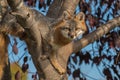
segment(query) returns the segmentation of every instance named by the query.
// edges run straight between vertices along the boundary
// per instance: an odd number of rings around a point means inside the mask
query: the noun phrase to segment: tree
[[[4,6],[2,12],[1,27],[0,27],[2,31],[1,31],[5,38],[8,35],[5,34],[12,33],[8,31],[19,28],[19,32],[18,30],[17,33],[18,34],[14,33],[10,35],[16,35],[23,39],[24,40],[25,40],[28,46],[29,51],[31,55],[36,68],[41,79],[39,80],[46,78],[46,80],[59,80],[63,78],[63,80],[66,80],[66,73],[65,73],[61,76],[54,68],[50,62],[49,59],[41,60],[40,57],[40,53],[39,48],[40,50],[41,46],[37,46],[36,43],[38,44],[42,44],[39,42],[43,39],[41,39],[41,35],[39,33],[41,32],[42,35],[44,35],[44,29],[46,28],[39,30],[39,28],[35,26],[42,26],[40,27],[47,26],[52,26],[52,27],[64,19],[61,16],[63,15],[64,11],[68,11],[73,17],[76,8],[79,2],[79,6],[82,12],[83,11],[86,15],[87,16],[86,20],[88,20],[91,27],[95,27],[94,26],[98,27],[96,30],[86,35],[81,39],[77,41],[71,42],[57,50],[57,59],[59,64],[65,69],[66,69],[68,59],[72,52],[77,52],[90,43],[95,42],[93,41],[98,40],[101,42],[106,40],[103,39],[107,39],[110,40],[110,46],[114,47],[113,46],[113,41],[108,38],[107,36],[103,37],[102,36],[107,33],[115,27],[120,25],[120,16],[115,16],[120,14],[118,12],[120,7],[119,6],[120,1],[118,1],[116,0],[114,4],[113,4],[111,3],[115,0],[111,0],[109,3],[107,0],[105,1],[101,1],[100,4],[100,6],[106,4],[109,6],[105,9],[108,10],[112,4],[113,5],[114,5],[114,8],[112,8],[113,12],[112,16],[113,14],[114,19],[110,20],[108,18],[105,22],[103,19],[103,15],[107,12],[105,10],[102,14],[101,7],[96,8],[99,10],[96,12],[96,16],[93,16],[89,5],[87,4],[92,4],[93,1],[86,2],[83,0],[63,0],[65,1],[58,0],[54,0],[52,4],[50,6],[48,12],[46,16],[44,16],[34,10],[29,8],[23,4],[23,0],[7,0],[8,4],[2,5]],[[40,3],[39,7],[45,6],[44,0],[39,0],[41,1],[41,5]],[[34,3],[29,0],[29,6],[33,5],[34,7]],[[104,73],[107,74],[109,70],[104,70]],[[97,3],[94,5],[96,5],[100,2],[95,1],[93,2]],[[119,60],[118,61],[119,55],[119,53],[117,57],[117,63]],[[10,10],[7,8],[9,4],[10,8]],[[35,17],[39,17],[39,14],[41,16],[39,19]],[[104,21],[105,23],[107,20],[108,22],[103,25]],[[9,39],[4,38],[6,39],[4,40],[9,41]],[[7,12],[11,13],[6,15],[6,12],[9,13]],[[110,37],[111,35],[111,31],[109,35]],[[45,39],[48,39],[48,37],[45,37]],[[108,77],[109,80],[112,77]],[[26,35],[28,36],[23,36],[23,34]],[[54,21],[54,23],[50,23],[53,21]],[[41,25],[37,25],[40,24],[41,22]],[[117,35],[116,33],[113,34]],[[117,40],[116,36],[115,39]],[[118,34],[120,34],[119,31]],[[102,38],[102,39],[100,38],[101,36]],[[103,57],[106,58],[106,56]],[[33,0],[35,1],[37,0]],[[88,10],[88,14],[87,12]],[[101,20],[102,18],[102,22]]]

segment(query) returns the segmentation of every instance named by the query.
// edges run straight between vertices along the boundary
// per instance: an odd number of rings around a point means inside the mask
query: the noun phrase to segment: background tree
[[[104,63],[104,66],[103,73],[106,77],[106,79],[118,79],[120,78],[119,74],[118,69],[120,66],[119,62],[119,58],[120,38],[120,29],[119,27],[115,28],[115,27],[120,25],[120,21],[119,17],[120,13],[119,14],[120,8],[120,1],[118,0],[103,0],[105,1],[98,0],[94,1],[90,0],[63,0],[65,1],[59,0],[54,0],[53,2],[50,0],[38,0],[40,1],[34,0],[24,0],[27,5],[30,6],[38,6],[39,10],[40,9],[42,8],[47,9],[47,6],[50,6],[48,11],[46,15],[48,17],[53,18],[59,21],[60,16],[61,16],[64,11],[69,11],[71,15],[75,14],[80,11],[84,12],[86,15],[86,22],[88,26],[89,32],[89,34],[88,34],[81,39],[75,42],[72,42],[66,45],[58,50],[58,60],[60,65],[61,63],[63,67],[66,68],[67,62],[69,57],[72,52],[77,52],[74,56],[73,56],[68,60],[73,60],[75,64],[76,63],[79,62],[80,66],[84,60],[86,64],[91,62],[99,66],[100,63]],[[44,73],[47,80],[52,80],[56,79],[59,80],[59,79],[64,77],[65,76],[61,77],[61,75],[57,73],[55,69],[52,66],[48,59],[47,59],[43,61],[39,61],[35,60],[39,57],[36,52],[36,55],[35,52],[37,51],[29,51],[32,53],[30,53],[33,59],[33,61],[38,71],[39,76],[43,77],[43,73],[41,76],[41,71],[40,67],[41,67]],[[20,11],[19,10],[29,12],[24,6],[21,6],[21,0],[15,0],[17,1],[12,0],[8,0],[9,5],[13,11]],[[82,80],[86,79],[86,76],[83,74],[82,73],[80,69],[78,69],[73,72],[71,72],[69,65],[68,67],[68,74],[70,75],[72,74],[74,79],[75,78],[78,77]],[[90,43],[92,43],[92,45],[98,45],[97,47],[97,51],[93,51],[94,54],[98,53],[97,54],[99,55],[92,55],[89,50],[85,52],[83,51],[78,52],[80,50],[84,47]],[[6,9],[8,7],[1,7],[1,14],[2,16],[0,17],[5,17]],[[106,59],[111,62],[113,61],[113,64],[109,65],[106,65],[103,60]],[[15,27],[19,25],[27,31],[24,27],[27,27],[23,25],[23,21],[19,21],[22,22],[18,24],[17,23]],[[111,49],[115,51],[117,53],[114,55],[107,55],[109,54]],[[110,76],[112,75],[111,70],[117,75],[115,76]],[[12,50],[16,53],[17,53],[17,50],[16,49]],[[79,57],[80,61],[77,61],[77,57]],[[77,75],[75,74],[78,73],[82,75],[83,76]],[[33,33],[28,31],[31,34],[29,35],[34,35]],[[96,47],[93,46],[92,50],[94,50]],[[78,8],[76,11],[76,7],[78,4]],[[36,5],[37,2],[39,2],[39,5]],[[105,49],[106,45],[109,48]],[[68,62],[68,65],[72,63]],[[4,12],[2,9],[5,8]],[[41,18],[38,22],[42,20]],[[49,72],[52,72],[50,75]],[[17,22],[15,21],[13,20],[13,22]],[[8,23],[4,23],[5,24],[9,24]],[[4,28],[6,27],[2,27],[0,28]],[[6,29],[10,29],[12,28],[8,28]],[[115,18],[112,20],[110,19]],[[21,35],[18,36],[21,37]],[[0,25],[3,25],[3,23],[2,24]],[[24,12],[23,13],[24,16]],[[54,74],[54,78],[53,76]]]

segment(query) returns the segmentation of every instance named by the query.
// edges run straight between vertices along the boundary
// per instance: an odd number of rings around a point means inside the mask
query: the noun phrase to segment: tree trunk
[[[51,18],[55,18],[56,19],[60,17],[64,11],[68,11],[72,16],[74,14],[76,7],[78,4],[80,0],[54,0],[52,4],[51,4],[47,14],[46,16],[50,17]]]
[[[8,44],[9,40],[8,36],[0,32],[0,44],[2,45],[3,43],[3,46],[0,46],[0,80],[11,80],[11,77],[10,66],[8,58],[7,47],[9,43]],[[7,12],[8,8],[7,1],[5,0],[0,0],[0,10],[1,8],[0,13],[0,28],[1,26],[1,22],[3,18],[4,17],[6,12]]]
[[[5,64],[5,68],[4,66],[3,72],[4,72],[2,77],[1,80],[11,80],[11,75],[10,66],[10,62],[9,64]],[[8,62],[9,62],[9,61],[8,60]]]

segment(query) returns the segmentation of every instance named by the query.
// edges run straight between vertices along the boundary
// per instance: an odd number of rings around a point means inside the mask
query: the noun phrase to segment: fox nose
[[[76,33],[69,33],[68,36],[71,36],[69,37],[74,38],[75,34]]]

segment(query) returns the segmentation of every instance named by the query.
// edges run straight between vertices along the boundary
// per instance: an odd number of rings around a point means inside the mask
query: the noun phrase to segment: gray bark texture
[[[7,0],[8,4],[9,5],[11,10],[8,11],[12,17],[12,24],[15,23],[14,25],[16,25],[16,30],[18,27],[21,32],[23,30],[26,35],[24,39],[23,36],[18,34],[17,35],[17,36],[23,39],[27,43],[30,54],[32,56],[33,62],[36,68],[40,78],[39,80],[67,80],[67,73],[62,74],[59,74],[53,66],[48,58],[43,60],[43,59],[40,58],[42,52],[40,51],[43,49],[41,45],[43,45],[42,42],[47,41],[45,42],[46,44],[48,40],[49,42],[49,35],[51,32],[49,31],[53,29],[53,25],[60,22],[62,19],[61,17],[64,11],[68,11],[69,12],[71,16],[73,16],[77,5],[80,0],[54,0],[48,11],[47,15],[45,16],[40,13],[39,12],[24,5],[23,0]],[[88,34],[78,41],[75,41],[71,42],[60,48],[56,51],[57,53],[56,55],[57,57],[58,62],[65,70],[67,66],[67,62],[69,57],[73,52],[77,52],[84,47],[98,39],[102,36],[107,33],[112,29],[119,25],[120,25],[120,16],[116,18],[115,18],[112,20],[107,22],[106,24],[102,25],[97,29],[93,32]],[[6,31],[6,33],[9,34],[9,30],[12,30],[12,25],[6,28],[7,27],[2,25],[7,25],[8,23],[4,20],[2,24],[1,22],[1,26],[0,29],[6,29],[4,32]],[[15,35],[17,34],[14,34],[11,35]],[[4,17],[3,14],[2,16]],[[49,49],[48,52],[49,54]],[[6,79],[9,80],[11,79]],[[12,9],[12,13],[11,11]],[[7,32],[8,30],[8,33]]]
[[[2,45],[3,43],[3,46],[0,46],[0,80],[11,80],[10,66],[8,58],[7,50],[8,42],[9,44],[9,39],[7,35],[3,33],[0,32],[0,44]],[[6,11],[7,13],[8,8],[7,1],[5,0],[0,0],[0,28],[2,24],[1,25],[2,20],[5,15]]]

